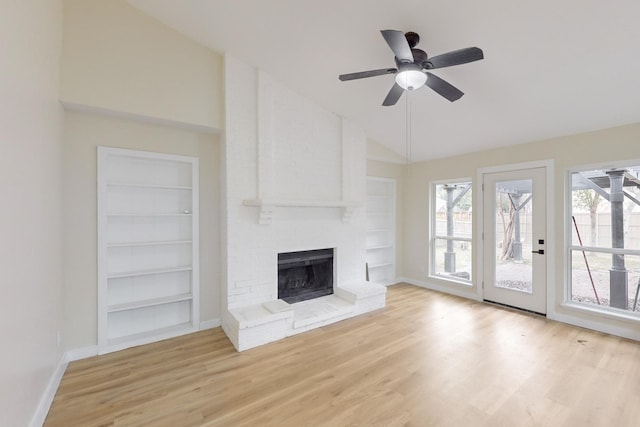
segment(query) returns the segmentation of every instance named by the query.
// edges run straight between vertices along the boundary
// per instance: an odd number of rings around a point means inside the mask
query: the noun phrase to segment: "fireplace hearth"
[[[316,298],[327,295],[333,294],[333,248],[283,253],[278,254],[278,298],[289,303],[293,303]]]

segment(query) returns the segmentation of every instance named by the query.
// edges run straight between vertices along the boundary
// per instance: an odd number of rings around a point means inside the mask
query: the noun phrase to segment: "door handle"
[[[544,249],[539,249],[541,250],[536,250],[532,251],[532,253],[543,254],[544,254]]]

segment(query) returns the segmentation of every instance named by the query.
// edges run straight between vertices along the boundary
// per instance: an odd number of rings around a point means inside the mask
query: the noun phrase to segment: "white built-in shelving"
[[[98,147],[98,349],[101,354],[195,331],[199,324],[198,159],[190,157],[103,147]]]
[[[395,180],[391,179],[374,177],[367,177],[366,222],[366,258],[368,270],[369,281],[388,285],[394,283],[396,278],[395,259],[395,223],[396,185]]]

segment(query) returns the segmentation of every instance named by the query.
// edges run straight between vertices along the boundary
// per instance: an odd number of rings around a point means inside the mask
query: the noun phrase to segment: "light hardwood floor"
[[[569,326],[538,317],[401,284],[389,287],[387,308],[237,354],[220,328],[71,363],[65,373],[47,419],[45,426],[496,426],[640,426],[640,343]]]

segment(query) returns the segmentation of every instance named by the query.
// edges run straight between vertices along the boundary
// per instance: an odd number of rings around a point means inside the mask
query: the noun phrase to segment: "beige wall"
[[[35,414],[43,396],[62,354],[56,338],[61,330],[62,309],[61,142],[62,113],[58,101],[58,65],[62,32],[62,5],[60,1],[3,1],[0,16],[0,190],[3,199],[0,214],[0,261],[2,297],[0,301],[0,336],[2,343],[0,354],[0,426],[37,425],[41,420]]]
[[[97,231],[97,185],[97,146],[104,146],[191,156],[200,158],[200,294],[201,322],[220,318],[220,248],[219,244],[220,202],[220,180],[219,169],[220,159],[218,135],[200,134],[186,130],[81,112],[66,112],[64,127],[64,172],[63,176],[64,192],[64,252],[65,266],[64,270],[65,288],[64,344],[66,350],[73,350],[97,345]]]
[[[77,104],[219,129],[223,126],[222,57],[141,12],[122,0],[64,0],[64,33],[61,66],[61,101]]]
[[[200,158],[201,321],[219,319],[220,224],[219,219],[219,137],[215,132],[223,127],[222,57],[144,14],[123,0],[64,0],[64,26],[60,74],[60,98],[66,107],[64,141],[64,182],[65,246],[64,251],[65,293],[64,346],[69,351],[97,345],[96,227],[96,147],[100,145],[195,156]]]
[[[449,285],[443,281],[427,277],[429,253],[428,237],[429,215],[428,207],[429,185],[431,181],[469,177],[476,181],[478,168],[549,159],[554,160],[553,182],[554,202],[551,207],[555,225],[555,235],[547,238],[554,247],[556,267],[552,285],[556,303],[554,310],[566,321],[579,320],[584,322],[594,320],[580,312],[564,308],[559,305],[563,300],[565,251],[563,237],[565,233],[565,176],[567,168],[584,165],[636,159],[636,165],[640,160],[640,123],[604,130],[474,153],[455,157],[413,164],[409,168],[406,177],[404,204],[404,276],[413,280],[426,282],[475,295],[477,290],[459,285]],[[637,329],[637,324],[601,318],[603,324],[627,332]],[[479,187],[474,183],[474,212],[480,210]],[[478,245],[474,249],[474,270],[477,264]],[[477,227],[474,226],[474,242],[478,242]],[[480,281],[475,276],[475,284]]]
[[[406,158],[402,155],[401,155],[377,142],[371,139],[367,139],[367,159],[381,162],[385,162],[399,164],[406,164]]]
[[[396,262],[396,277],[400,278],[405,276],[404,271],[404,236],[405,232],[404,225],[404,203],[405,205],[404,191],[406,171],[406,166],[402,164],[385,162],[373,160],[367,160],[367,176],[374,177],[390,178],[396,180],[396,252],[395,256]]]

